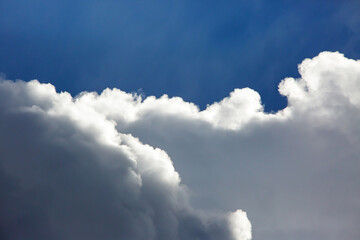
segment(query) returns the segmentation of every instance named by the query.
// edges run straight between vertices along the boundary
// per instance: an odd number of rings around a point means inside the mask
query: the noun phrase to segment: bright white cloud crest
[[[359,172],[360,118],[360,62],[348,59],[338,53],[324,52],[312,59],[305,59],[299,68],[301,79],[286,78],[279,85],[279,92],[288,98],[288,107],[276,113],[265,113],[258,93],[250,89],[236,89],[226,98],[202,111],[194,104],[186,102],[178,97],[145,98],[116,89],[106,89],[101,94],[85,92],[74,98],[67,93],[56,93],[54,86],[37,82],[5,81],[0,82],[0,143],[1,159],[0,164],[1,186],[8,192],[1,205],[1,220],[4,227],[3,239],[172,239],[228,239],[251,240],[251,225],[245,212],[239,210],[229,213],[221,213],[203,210],[209,208],[232,210],[241,207],[248,211],[258,239],[314,239],[318,238],[337,239],[345,234],[347,239],[358,239],[360,233],[355,223],[360,221],[360,176]],[[174,165],[181,175],[190,192],[182,184]],[[201,210],[190,207],[188,200],[189,192],[192,204]],[[13,230],[21,227],[25,230],[21,232]]]

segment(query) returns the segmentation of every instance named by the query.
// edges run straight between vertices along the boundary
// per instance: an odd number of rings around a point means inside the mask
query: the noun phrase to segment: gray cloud
[[[265,113],[258,93],[250,89],[236,89],[227,98],[200,111],[198,107],[179,98],[153,97],[142,98],[116,89],[106,89],[101,95],[85,92],[74,98],[65,93],[56,93],[53,87],[33,81],[28,83],[5,81],[0,84],[1,128],[1,174],[3,189],[11,193],[2,198],[4,235],[16,240],[15,234],[26,234],[34,239],[41,237],[64,238],[116,238],[147,239],[226,239],[233,237],[249,240],[251,227],[243,211],[223,214],[208,209],[232,211],[240,206],[249,213],[256,239],[359,239],[360,205],[359,149],[360,141],[360,62],[348,59],[338,53],[325,52],[312,59],[306,59],[299,65],[300,79],[286,78],[279,85],[279,92],[288,98],[288,107],[276,113]],[[189,189],[180,183],[180,178],[173,166],[181,173],[182,181]],[[20,227],[23,231],[11,231]]]
[[[21,81],[1,81],[0,86],[0,160],[1,196],[0,213],[1,239],[238,239],[243,240],[251,238],[251,226],[244,212],[238,210],[232,213],[218,213],[193,209],[188,203],[188,194],[186,189],[180,182],[180,178],[166,152],[143,144],[131,135],[119,133],[115,128],[115,122],[65,93],[56,93],[52,85],[41,84],[36,81],[26,83]]]
[[[192,191],[191,201],[195,206],[208,209],[221,209],[230,210],[240,206],[248,211],[254,228],[254,236],[258,239],[358,239],[360,235],[357,225],[360,220],[360,192],[359,161],[360,129],[358,124],[360,120],[360,62],[348,59],[339,53],[324,52],[312,59],[306,59],[299,65],[300,79],[286,78],[279,85],[279,92],[288,98],[288,107],[274,114],[263,113],[259,94],[249,89],[237,89],[221,102],[212,104],[205,111],[200,111],[194,104],[185,102],[180,98],[169,98],[165,96],[158,99],[151,97],[145,99],[113,89],[106,90],[100,95],[93,93],[84,93],[77,101],[91,106],[117,123],[117,129],[121,132],[131,133],[143,142],[165,150],[171,156],[177,170],[181,173],[184,182]]]

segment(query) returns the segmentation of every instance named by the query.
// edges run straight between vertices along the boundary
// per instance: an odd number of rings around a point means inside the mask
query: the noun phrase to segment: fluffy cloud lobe
[[[194,104],[166,96],[145,98],[116,89],[106,89],[102,93],[84,92],[73,98],[67,93],[57,93],[52,85],[37,82],[5,81],[0,82],[0,172],[2,195],[0,209],[2,239],[233,239],[244,240],[251,239],[251,226],[246,213],[240,210],[231,211],[241,206],[250,213],[256,239],[359,239],[360,235],[357,224],[360,220],[360,176],[359,172],[360,118],[360,62],[346,58],[340,53],[325,52],[312,59],[306,59],[299,65],[300,79],[286,78],[279,85],[279,92],[288,98],[288,107],[276,113],[265,113],[258,93],[250,89],[236,89],[220,102],[212,104],[202,111]],[[210,211],[205,209],[221,209],[229,212]],[[174,167],[181,173],[182,182]]]
[[[67,93],[57,93],[52,85],[37,82],[7,81],[0,82],[0,166],[1,202],[0,207],[1,239],[227,239],[235,239],[244,240],[251,239],[251,226],[245,212],[238,210],[233,213],[223,213],[207,212],[190,208],[187,190],[180,182],[180,178],[166,152],[142,143],[131,135],[118,132],[115,127],[116,122],[97,109],[83,101],[88,93],[74,99]],[[119,114],[128,119],[127,111],[125,107]],[[114,103],[108,102],[104,105],[109,108]]]

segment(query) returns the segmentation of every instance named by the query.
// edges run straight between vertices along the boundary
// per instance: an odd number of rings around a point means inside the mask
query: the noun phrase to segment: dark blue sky
[[[277,86],[281,79],[288,76],[297,77],[297,64],[307,57],[313,57],[323,50],[339,51],[351,58],[360,58],[360,1],[312,1],[261,0],[229,1],[160,1],[71,0],[58,1],[50,0],[0,0],[0,71],[10,79],[37,79],[41,82],[49,82],[55,85],[59,91],[65,90],[75,94],[85,90],[100,91],[107,87],[115,87],[129,92],[141,90],[147,95],[161,95],[180,96],[199,105],[202,109],[208,104],[221,99],[226,96],[235,88],[249,87],[259,92],[267,111],[276,110],[285,106],[287,102],[277,93]]]

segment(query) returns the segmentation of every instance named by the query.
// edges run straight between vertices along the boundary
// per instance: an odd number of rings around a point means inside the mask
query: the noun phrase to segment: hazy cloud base
[[[276,113],[265,113],[258,93],[250,89],[235,89],[229,97],[200,111],[193,103],[184,102],[181,98],[153,97],[146,98],[114,89],[107,89],[101,94],[85,92],[74,98],[66,93],[57,93],[52,85],[29,82],[3,80],[0,84],[0,172],[2,195],[0,209],[2,239],[251,239],[251,226],[244,212],[223,213],[206,210],[215,209],[230,211],[241,207],[248,212],[254,228],[254,236],[258,239],[359,239],[360,200],[360,126],[360,62],[346,58],[340,53],[324,52],[312,59],[306,59],[299,65],[300,79],[286,78],[279,85],[279,92],[288,98],[288,107]],[[185,188],[173,166],[172,160],[189,190]]]

